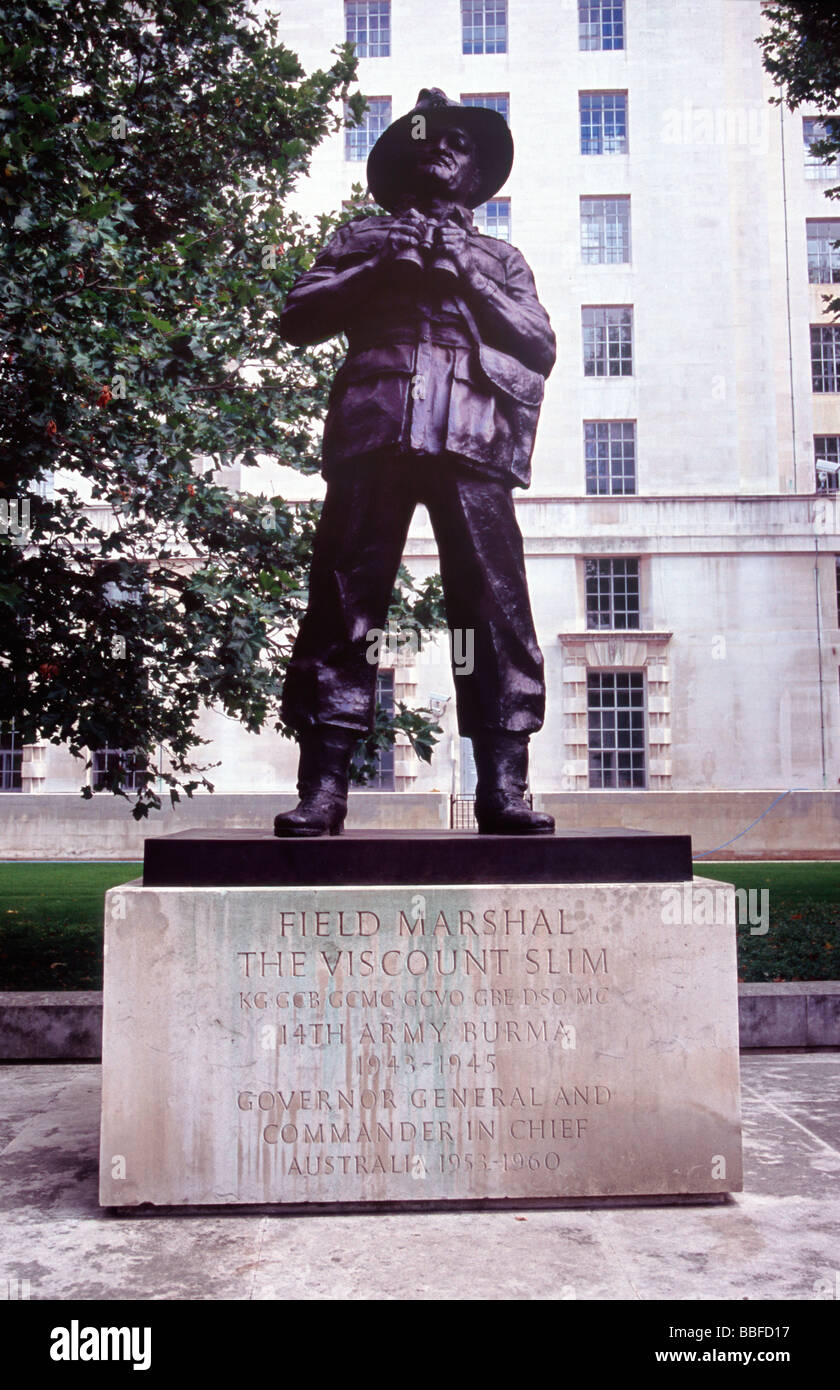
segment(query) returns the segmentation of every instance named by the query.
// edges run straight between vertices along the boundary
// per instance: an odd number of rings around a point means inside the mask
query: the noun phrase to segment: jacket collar
[[[460,225],[468,232],[473,233],[477,233],[474,223],[473,211],[466,207],[453,204],[448,207],[444,220],[449,220],[457,222]]]
[[[475,232],[474,217],[473,210],[469,208],[456,206],[451,209],[451,217],[458,222],[469,232]]]

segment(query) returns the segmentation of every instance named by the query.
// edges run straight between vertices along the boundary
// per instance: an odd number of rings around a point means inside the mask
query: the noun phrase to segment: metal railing
[[[450,830],[469,830],[476,831],[478,828],[475,816],[475,795],[453,794],[450,798]],[[533,810],[533,796],[529,791],[524,798],[526,804]]]
[[[450,798],[450,830],[477,830],[477,825],[474,812],[475,799],[473,795],[458,795],[452,794]]]

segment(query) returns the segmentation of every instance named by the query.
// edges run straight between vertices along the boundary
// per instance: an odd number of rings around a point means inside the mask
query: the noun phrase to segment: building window
[[[14,722],[0,722],[0,791],[7,792],[22,790],[22,742],[15,730]]]
[[[589,748],[589,787],[595,789],[643,788],[645,784],[645,710],[644,677],[642,672],[618,672],[588,671],[587,678],[588,732]]]
[[[367,783],[368,789],[395,791],[395,768],[394,745],[378,751],[376,770]],[[395,713],[395,678],[393,670],[379,670],[377,677],[377,705],[390,719]]]
[[[462,28],[462,46],[464,54],[507,53],[507,15],[506,0],[461,0]]]
[[[824,121],[814,118],[803,118],[803,131],[805,151],[805,177],[811,179],[832,179],[840,176],[840,158],[837,154],[828,159],[813,152],[813,145],[832,137],[830,131]]]
[[[511,238],[511,219],[510,198],[504,198],[489,201],[474,210],[475,225],[479,231],[487,235],[509,242]]]
[[[812,384],[814,392],[825,393],[832,393],[840,391],[840,326],[811,325]]]
[[[640,628],[639,559],[585,559],[586,624],[588,629],[626,630]]]
[[[632,375],[632,308],[628,306],[582,307],[584,375],[600,377]]]
[[[391,123],[391,97],[385,98],[368,98],[368,102],[361,125],[345,127],[345,159],[355,161],[366,160],[378,138]],[[349,111],[345,106],[345,115]]]
[[[102,582],[101,587],[101,595],[106,604],[116,607],[128,605],[137,606],[147,602],[149,591],[149,581],[146,575],[140,576],[134,585],[126,585],[106,578],[107,574],[114,572],[113,567],[109,562],[104,561],[99,571]]]
[[[586,481],[586,491],[588,495],[628,495],[636,493],[636,437],[634,421],[586,421],[584,425],[584,438]]]
[[[837,491],[840,474],[840,436],[836,435],[814,437],[814,449],[816,472],[817,489],[825,491]]]
[[[134,750],[106,748],[93,751],[92,758],[91,787],[94,792],[108,790],[107,776],[116,771],[120,773],[119,786],[125,792],[135,792],[147,785],[150,779],[147,761]]]
[[[355,45],[356,53],[359,58],[390,57],[390,0],[345,0],[346,41]]]
[[[626,153],[628,147],[627,134],[627,92],[580,92],[580,126],[581,154],[597,154]]]
[[[834,220],[808,220],[807,225],[808,282],[822,284],[840,283],[840,220]]]
[[[615,50],[624,48],[624,0],[579,0],[578,6],[579,16],[579,50]]]
[[[460,795],[474,797],[477,783],[477,772],[474,755],[473,743],[471,738],[466,736],[460,736]]]
[[[581,247],[583,263],[625,263],[630,261],[630,197],[593,198],[581,197]]]
[[[496,94],[462,94],[461,99],[462,104],[466,106],[479,107],[496,111],[504,117],[506,123],[510,124],[509,107],[509,94],[504,93]]]

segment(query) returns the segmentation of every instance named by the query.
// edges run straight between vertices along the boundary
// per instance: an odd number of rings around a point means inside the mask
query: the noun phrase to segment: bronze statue
[[[313,549],[309,605],[296,641],[284,688],[283,715],[300,738],[299,806],[275,819],[277,836],[338,834],[346,816],[349,762],[356,742],[373,727],[377,669],[368,659],[369,633],[383,627],[412,515],[418,502],[427,506],[438,546],[449,628],[473,631],[473,671],[455,673],[458,730],[473,741],[477,778],[475,812],[480,833],[552,833],[555,822],[526,803],[529,735],[543,725],[545,701],[543,661],[534,630],[512,488],[530,483],[530,462],[544,383],[555,361],[555,338],[524,257],[509,243],[477,233],[471,210],[494,195],[509,175],[514,147],[505,119],[494,110],[451,103],[439,89],[422,89],[415,108],[384,131],[368,157],[369,190],[388,215],[359,219],[341,227],[288,296],[281,326],[288,341],[302,346],[346,332],[350,347],[332,388],[323,444],[323,471],[328,487]]]

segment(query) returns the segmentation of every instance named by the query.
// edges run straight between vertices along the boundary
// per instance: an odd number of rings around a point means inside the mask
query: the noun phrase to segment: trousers
[[[437,544],[448,628],[461,631],[460,652],[466,648],[463,634],[470,632],[474,663],[453,665],[459,733],[470,738],[491,731],[534,732],[542,726],[546,706],[543,660],[535,633],[527,586],[523,547],[509,484],[481,475],[455,455],[401,457],[384,459],[369,455],[343,462],[341,471],[330,480],[314,540],[307,611],[299,629],[284,684],[282,710],[285,722],[299,732],[317,725],[336,725],[365,733],[373,729],[378,664],[369,660],[372,633],[383,631],[413,512],[419,503],[427,507]]]

